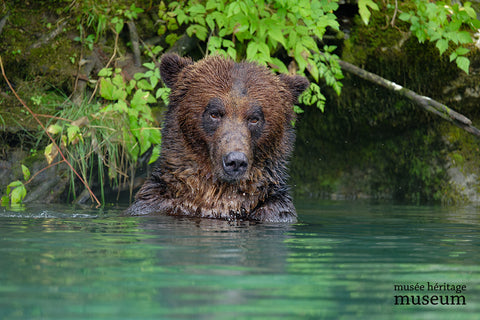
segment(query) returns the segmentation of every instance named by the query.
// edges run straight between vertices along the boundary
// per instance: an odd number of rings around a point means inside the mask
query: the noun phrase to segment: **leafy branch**
[[[221,54],[236,60],[246,59],[270,66],[274,70],[284,73],[296,73],[304,75],[308,74],[317,82],[322,78],[326,79],[328,84],[339,94],[342,84],[338,81],[343,78],[341,70],[335,61],[339,58],[332,53],[334,47],[320,47],[319,44],[328,28],[339,30],[339,25],[333,12],[339,7],[337,1],[311,1],[307,0],[293,1],[275,0],[265,1],[243,0],[238,1],[218,0],[209,0],[205,2],[190,1],[186,2],[170,2],[169,7],[178,24],[187,26],[186,32],[190,36],[194,36],[207,43],[207,55],[212,53]],[[309,102],[316,103],[317,107],[323,110],[325,99],[317,83],[312,83],[309,90],[306,94],[310,97]],[[322,56],[322,52],[329,53]]]
[[[471,33],[467,30],[476,31],[480,28],[480,22],[477,18],[477,15],[470,2],[465,2],[463,6],[457,3],[451,5],[443,1],[431,2],[424,0],[415,0],[416,9],[401,13],[398,19],[411,23],[410,30],[417,38],[420,43],[427,41],[434,42],[441,55],[448,50],[452,43],[455,48],[450,54],[450,61],[455,61],[458,67],[468,74],[469,72],[470,61],[466,56],[470,51],[466,45],[474,43]]]
[[[6,75],[3,64],[1,56],[0,57],[0,66],[2,75],[11,91],[12,91],[17,99],[22,105],[32,116],[41,127],[51,141],[53,146],[58,152],[61,156],[64,162],[69,166],[72,171],[79,179],[88,191],[91,197],[94,199],[98,206],[102,205],[98,200],[95,195],[91,190],[89,186],[76,170],[74,169],[72,165],[65,157],[62,151],[50,134],[43,123],[40,121],[36,115],[26,104],[18,95],[12,86]],[[18,200],[22,201],[26,194],[26,190],[23,184],[15,183],[14,182],[14,186],[10,186],[10,188],[20,187],[19,191],[15,192],[15,190],[7,190],[7,194],[11,196],[14,194],[15,198],[12,197],[12,202]],[[26,167],[22,166],[22,170],[24,174],[25,180],[29,180],[25,178],[31,174],[27,175],[25,171]]]

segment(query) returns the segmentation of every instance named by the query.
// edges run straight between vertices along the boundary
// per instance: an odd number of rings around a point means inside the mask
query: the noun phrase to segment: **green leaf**
[[[142,155],[151,147],[150,136],[150,130],[147,128],[142,128],[141,130],[140,128],[139,134],[137,137],[139,141],[140,145],[140,155]]]
[[[137,118],[139,117],[139,113],[140,113],[138,109],[136,108],[128,108],[127,111],[128,116],[131,117]]]
[[[134,79],[138,81],[139,80],[143,78],[145,78],[145,74],[143,73],[135,73],[133,77]]]
[[[469,71],[470,61],[468,58],[464,57],[457,57],[456,62],[457,66],[466,73],[469,74]]]
[[[179,10],[175,13],[177,13],[177,20],[179,25],[181,25],[189,22],[189,17],[182,11],[184,10]]]
[[[317,83],[319,79],[319,72],[318,68],[316,64],[312,59],[308,59],[308,61],[307,68],[312,77],[314,78]]]
[[[294,105],[293,108],[295,113],[299,114],[304,113],[304,110],[300,107],[296,105]]]
[[[150,132],[151,130],[149,138],[153,145],[154,144],[160,144],[161,142],[161,131],[157,128],[152,128],[151,127]]]
[[[161,149],[160,145],[157,145],[153,148],[151,156],[149,160],[148,164],[152,164],[153,163],[159,158]]]
[[[24,178],[25,182],[26,181],[30,178],[30,172],[28,168],[24,165],[22,163],[21,168],[22,166],[22,171]]]
[[[119,88],[115,85],[114,84],[111,79],[105,78],[101,78],[100,83],[100,94],[104,99],[109,100],[114,100],[125,99],[126,97],[126,92],[120,88]]]
[[[468,43],[472,43],[473,41],[471,36],[469,32],[465,31],[461,31],[457,33],[457,37],[459,42],[463,44]]]
[[[429,29],[430,42],[435,42],[440,39],[441,39],[443,35],[442,33],[430,30]]]
[[[57,124],[53,124],[53,125],[48,126],[47,131],[48,132],[54,135],[55,135],[61,132],[63,128],[63,127]]]
[[[156,79],[161,79],[161,77],[160,72],[158,68],[157,68],[155,69],[154,70],[154,76],[158,78]]]
[[[11,182],[8,186],[7,184],[6,196],[2,197],[2,203],[4,203],[8,204],[8,196],[10,199],[12,204],[20,204],[26,195],[26,190],[24,185],[21,181],[17,181],[19,180]]]
[[[215,28],[215,21],[213,16],[211,15],[207,15],[205,19],[207,26],[211,29],[209,30],[214,30]]]
[[[222,45],[222,39],[220,37],[212,36],[209,39],[208,44],[210,48],[209,49],[213,51],[221,47]]]
[[[207,11],[208,10],[217,9],[217,7],[218,7],[220,3],[218,1],[214,0],[208,0],[206,3],[205,7]]]
[[[149,91],[153,90],[154,88],[147,80],[143,79],[137,82],[137,84],[138,88],[143,89]]]
[[[45,147],[44,156],[45,154],[46,159],[48,164],[51,164],[58,153],[58,149],[56,147],[55,148],[53,143],[51,143]]]
[[[115,31],[118,35],[122,31],[124,24],[124,23],[123,19],[115,17],[115,18],[112,19],[112,24],[116,25],[115,26]]]
[[[128,83],[129,84],[126,84],[125,88],[127,95],[130,95],[132,91],[136,86],[137,81],[135,79],[131,79]]]
[[[100,80],[100,94],[102,97],[103,98],[109,100],[114,100],[113,97],[113,92],[115,89],[111,80],[110,79],[102,78]]]
[[[113,74],[112,69],[113,68],[103,68],[99,71],[98,76],[101,77],[109,77]]]
[[[163,88],[159,88],[156,93],[156,99],[161,98],[165,105],[168,105],[169,103],[169,96],[170,90],[169,88],[161,87]]]
[[[403,21],[407,21],[410,20],[411,14],[406,12],[404,12],[400,14],[398,18]]]
[[[13,189],[10,195],[12,205],[13,204],[18,204],[22,202],[25,197],[27,192],[25,187],[22,182],[22,184],[19,186],[15,187],[15,189]]]
[[[150,94],[148,92],[141,90],[143,89],[138,89],[140,90],[137,90],[132,98],[131,103],[131,107],[135,109],[142,110],[147,104],[147,100]]]
[[[249,42],[247,47],[246,54],[246,59],[251,61],[255,60],[255,57],[257,53],[259,48],[257,43],[252,41],[253,42]]]
[[[470,18],[477,20],[477,15],[475,11],[471,6],[471,3],[467,2],[468,3],[465,3],[463,8]]]
[[[441,39],[436,42],[436,46],[439,50],[441,55],[442,54],[448,49],[448,40],[442,39]]]
[[[271,63],[270,67],[275,70],[278,70],[278,72],[283,73],[288,73],[288,69],[284,63],[280,59],[276,58],[271,58]]]
[[[371,0],[358,0],[359,12],[360,15],[365,25],[368,25],[371,14],[369,9],[367,8],[369,7],[373,10],[378,11],[379,9],[376,3],[375,3]]]
[[[454,53],[451,53],[449,57],[450,61],[450,62],[454,61],[457,57],[458,56],[456,52],[452,52]]]
[[[150,77],[150,82],[152,89],[150,90],[153,90],[157,85],[159,81],[159,78],[154,75]]]
[[[304,56],[304,54],[308,52],[299,41],[296,45],[295,50],[294,56],[299,68],[300,73],[301,72],[305,72],[304,71],[307,65],[306,60]]]
[[[469,22],[471,28],[474,30],[480,29],[480,20],[474,19]]]
[[[125,83],[124,79],[120,73],[121,72],[120,69],[116,75],[112,78],[112,83],[120,90],[125,87]]]
[[[283,47],[287,46],[286,45],[286,43],[285,38],[283,34],[282,29],[279,25],[274,25],[276,26],[271,26],[271,27],[268,32],[268,36],[275,41],[282,44]]]
[[[206,9],[205,8],[202,4],[198,4],[191,6],[187,11],[193,15],[197,14],[202,14],[206,13]]]
[[[467,48],[463,47],[458,47],[455,51],[458,56],[462,56],[466,54],[471,51]]]
[[[259,46],[259,50],[260,54],[257,58],[258,61],[259,59],[259,62],[265,64],[269,61],[271,56],[269,47],[268,46],[266,43],[260,43]]]
[[[67,128],[67,134],[68,140],[70,144],[78,137],[80,137],[80,128],[77,126],[72,125]]]
[[[121,114],[124,113],[128,113],[129,108],[128,107],[125,101],[121,100],[118,101],[118,102],[113,105],[113,109]]]
[[[0,201],[0,205],[3,206],[7,206],[9,204],[10,200],[11,199],[7,196],[2,196]]]
[[[145,11],[141,8],[136,7],[135,4],[133,4],[130,6],[130,10],[135,13],[137,13],[135,14],[141,13]]]
[[[145,96],[146,102],[149,103],[156,103],[157,101],[153,94],[149,92],[147,92]]]
[[[303,37],[302,36],[301,41],[305,48],[313,50],[315,52],[319,52],[318,47],[315,41],[312,37],[306,36],[308,37]]]
[[[12,182],[8,185],[7,186],[7,194],[11,194],[10,193],[12,189],[20,186],[24,184],[21,181],[17,180]]]
[[[222,44],[224,47],[231,48],[235,48],[235,43],[232,41],[227,39],[223,39]]]
[[[207,40],[206,39],[208,34],[208,30],[204,26],[198,25],[192,25],[188,27],[186,31],[187,33],[190,37],[194,35],[200,40],[203,41]]]
[[[139,154],[139,147],[137,142],[132,134],[129,130],[128,130],[123,129],[123,141],[124,141],[127,153],[131,158],[134,162],[136,162],[138,158]]]
[[[236,60],[237,56],[237,52],[234,48],[230,47],[229,48],[228,46],[227,51],[228,56],[234,60]]]

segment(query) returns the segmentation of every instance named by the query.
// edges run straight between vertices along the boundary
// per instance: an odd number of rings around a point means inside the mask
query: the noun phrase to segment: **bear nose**
[[[235,151],[229,153],[223,157],[223,169],[227,175],[233,178],[238,178],[246,172],[248,165],[248,161],[247,157],[244,153]]]

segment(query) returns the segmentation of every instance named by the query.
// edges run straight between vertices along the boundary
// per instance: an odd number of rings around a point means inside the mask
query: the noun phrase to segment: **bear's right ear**
[[[280,74],[279,76],[282,81],[286,84],[292,94],[294,104],[298,102],[299,97],[310,85],[309,81],[304,77],[303,76],[295,75]]]
[[[178,76],[182,70],[184,68],[189,65],[193,64],[193,60],[189,58],[184,58],[174,53],[168,53],[162,57],[160,65],[160,69],[161,77],[163,81],[168,88],[173,88],[178,79]]]

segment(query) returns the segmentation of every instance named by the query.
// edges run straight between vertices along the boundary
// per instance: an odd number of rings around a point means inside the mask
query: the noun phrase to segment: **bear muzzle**
[[[252,146],[250,133],[245,123],[241,119],[229,118],[227,114],[223,118],[221,123],[211,141],[211,149],[210,154],[216,178],[230,184],[234,184],[242,180],[248,179],[250,170],[252,163]]]
[[[236,180],[243,176],[247,170],[248,166],[248,159],[244,152],[233,151],[223,156],[222,163],[224,172],[226,176],[231,180]]]

